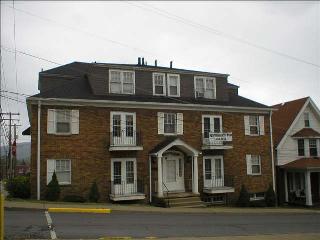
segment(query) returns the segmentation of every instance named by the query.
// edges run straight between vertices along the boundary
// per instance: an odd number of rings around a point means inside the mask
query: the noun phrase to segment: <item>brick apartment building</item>
[[[168,67],[147,66],[141,58],[136,64],[79,63],[75,62],[39,73],[39,93],[27,99],[27,103],[31,128],[31,183],[32,197],[44,198],[46,187],[55,171],[61,186],[62,196],[72,194],[87,197],[92,183],[97,182],[102,201],[142,200],[154,203],[168,203],[166,199],[171,198],[171,205],[200,205],[199,199],[219,202],[234,201],[238,196],[243,183],[251,194],[251,200],[263,198],[264,193],[273,182],[273,160],[270,121],[271,108],[238,95],[238,86],[228,83],[228,74],[223,74],[179,69]],[[180,196],[183,201],[175,201]]]

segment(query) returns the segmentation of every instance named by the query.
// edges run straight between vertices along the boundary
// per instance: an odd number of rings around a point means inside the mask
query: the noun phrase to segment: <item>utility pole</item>
[[[18,121],[20,119],[13,119],[12,116],[19,116],[19,113],[14,113],[10,112],[8,113],[4,113],[0,112],[0,116],[2,120],[8,120],[9,122],[8,126],[9,128],[9,135],[8,137],[9,141],[8,146],[9,144],[8,158],[5,165],[6,165],[6,172],[7,178],[11,178],[10,179],[13,177],[14,169],[12,155],[12,129],[11,131],[12,126],[15,126],[11,123],[14,121]],[[8,118],[2,118],[2,115],[7,115],[10,117]],[[16,125],[16,124],[14,125],[19,126],[21,125]]]

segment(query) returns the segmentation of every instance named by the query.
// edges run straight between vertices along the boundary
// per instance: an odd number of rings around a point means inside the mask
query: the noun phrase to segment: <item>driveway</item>
[[[237,214],[225,213],[213,214],[191,213],[155,213],[114,211],[110,214],[63,213],[50,213],[56,234],[58,238],[92,238],[129,236],[134,238],[157,237],[202,237],[248,235],[273,234],[320,233],[320,214],[316,213],[312,213],[290,214],[286,213],[278,214],[273,213],[255,214]],[[50,238],[46,217],[43,210],[6,209],[5,216],[5,223],[6,237],[11,238]]]

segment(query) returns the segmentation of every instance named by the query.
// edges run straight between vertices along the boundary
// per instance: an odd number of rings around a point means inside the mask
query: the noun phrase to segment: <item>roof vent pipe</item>
[[[142,58],[138,57],[138,65],[141,65],[141,59]]]
[[[155,67],[157,67],[157,60],[155,60]]]
[[[174,62],[170,61],[170,68],[172,68],[172,63]]]
[[[144,65],[144,57],[142,57],[142,65]]]

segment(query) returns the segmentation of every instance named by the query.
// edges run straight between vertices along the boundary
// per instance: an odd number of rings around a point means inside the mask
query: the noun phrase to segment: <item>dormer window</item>
[[[305,112],[304,115],[304,119],[305,127],[310,127],[309,113],[307,112]]]
[[[203,77],[197,76],[194,78],[195,96],[197,98],[202,98],[215,99],[216,97],[216,79],[213,77]]]
[[[153,73],[153,95],[159,95],[163,96],[166,95],[166,89],[165,78],[165,74],[163,73]]]
[[[169,74],[167,75],[168,83],[168,96],[172,96],[179,97],[180,95],[180,80],[179,75],[175,74]]]
[[[165,73],[153,73],[153,95],[161,96],[165,96],[167,95],[173,97],[180,97],[180,75],[176,74],[167,74],[167,79]]]
[[[115,70],[110,70],[109,73],[109,91],[110,93],[127,94],[134,94],[135,90],[135,75],[133,71]]]

